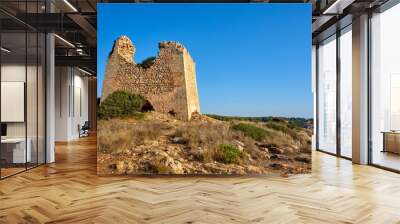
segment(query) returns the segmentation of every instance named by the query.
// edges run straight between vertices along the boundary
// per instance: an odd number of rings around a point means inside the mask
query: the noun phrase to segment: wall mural
[[[230,87],[231,81],[226,79],[218,80],[218,74],[205,74],[205,68],[218,69],[206,63],[207,56],[232,54],[232,52],[219,53],[218,45],[208,44],[214,51],[199,48],[196,42],[208,42],[207,38],[190,37],[194,29],[206,29],[207,24],[214,28],[218,22],[194,23],[192,27],[182,24],[178,31],[171,28],[171,35],[167,34],[163,26],[150,24],[163,22],[169,26],[182,19],[174,16],[175,10],[186,10],[187,19],[194,21],[208,14],[213,18],[218,16],[219,5],[208,4],[198,5],[187,4],[161,5],[123,4],[99,4],[99,45],[99,64],[98,121],[98,174],[103,175],[173,174],[224,175],[266,174],[275,173],[286,175],[311,172],[311,149],[312,119],[286,116],[275,116],[267,114],[263,116],[253,116],[250,111],[257,111],[260,107],[238,115],[235,110],[230,113],[222,112],[229,104],[213,104],[214,100],[237,101],[237,111],[241,111],[241,107],[249,107],[251,99],[240,99],[243,94],[252,98],[251,87],[244,87],[245,83],[241,83],[245,75],[239,76],[231,75],[229,79],[236,80]],[[227,58],[227,63],[220,57],[219,69],[232,71],[238,62],[241,66],[254,66],[268,73],[268,67],[259,65],[264,58],[254,59],[254,64],[246,64],[249,60],[245,59],[243,65],[240,58],[257,51],[249,44],[249,48],[237,46],[237,62]],[[240,8],[232,5],[232,12],[225,4],[223,14],[229,14],[233,21],[243,19],[250,21],[252,13],[264,15],[276,8],[260,4],[261,10],[249,5],[242,13],[234,14]],[[142,21],[133,20],[139,24],[120,25],[120,21],[109,21],[102,23],[106,18],[116,18],[115,13],[124,14],[119,10],[125,10],[138,17],[137,10],[146,15]],[[158,48],[158,53],[150,56],[146,51],[146,57],[137,54],[145,51],[144,46],[146,41]],[[226,88],[231,89],[232,99],[222,99]],[[213,89],[206,84],[219,82],[220,89]],[[265,96],[257,96],[259,89],[254,91],[254,99],[265,99]],[[234,26],[225,28],[221,22],[221,29],[234,29],[226,32],[236,32]],[[306,12],[304,27],[307,27],[309,16]],[[224,39],[222,35],[220,40],[214,40],[223,46]],[[268,103],[263,101],[257,103],[269,107]],[[152,17],[146,12],[153,11],[156,16]],[[192,15],[193,11],[204,15]],[[245,40],[237,45],[249,43]],[[252,79],[252,75],[246,74],[248,79]],[[214,94],[209,98],[208,93]],[[308,67],[307,63],[301,67]],[[139,35],[142,30],[145,34]],[[253,88],[258,88],[256,83]],[[242,90],[236,87],[241,86]]]

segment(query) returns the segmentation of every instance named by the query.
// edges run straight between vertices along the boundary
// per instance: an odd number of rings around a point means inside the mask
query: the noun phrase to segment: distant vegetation
[[[242,121],[263,122],[287,122],[288,124],[291,128],[303,128],[312,129],[313,120],[312,119],[300,118],[296,118],[276,117],[271,116],[263,117],[248,117],[230,116],[226,116],[211,114],[206,114],[206,116],[208,116],[218,120],[225,121],[230,121],[237,120]]]
[[[271,117],[248,117],[230,116],[226,116],[211,114],[205,114],[206,116],[211,117],[218,120],[225,121],[239,120],[248,121],[261,122],[265,122],[271,119]]]
[[[106,119],[118,117],[124,117],[135,116],[139,117],[142,116],[141,111],[146,102],[142,96],[134,94],[124,91],[116,91],[111,94],[99,105],[97,114],[100,119]]]
[[[261,141],[269,134],[267,130],[260,128],[252,124],[240,123],[232,126],[232,129],[238,131],[242,132],[245,136],[249,137],[257,141]]]

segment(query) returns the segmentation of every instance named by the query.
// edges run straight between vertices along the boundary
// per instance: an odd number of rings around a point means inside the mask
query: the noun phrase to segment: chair
[[[79,138],[84,137],[90,136],[89,135],[90,125],[89,121],[85,121],[84,125],[82,126],[78,125],[79,137]]]

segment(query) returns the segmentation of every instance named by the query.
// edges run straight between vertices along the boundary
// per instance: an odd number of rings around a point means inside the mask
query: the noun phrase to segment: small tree
[[[102,102],[98,108],[98,117],[101,119],[106,119],[116,117],[122,117],[138,115],[146,101],[142,96],[128,92],[124,91],[116,91],[111,94]]]
[[[217,152],[215,156],[217,161],[224,163],[238,163],[240,159],[243,155],[243,152],[242,152],[235,146],[228,144],[220,144],[219,146],[218,144]]]

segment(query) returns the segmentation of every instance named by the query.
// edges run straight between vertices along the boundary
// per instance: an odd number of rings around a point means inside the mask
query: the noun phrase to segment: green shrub
[[[223,163],[238,163],[239,159],[242,157],[243,153],[236,147],[232,145],[228,144],[220,144],[219,146],[218,144],[218,149],[216,154],[216,160]]]
[[[297,132],[295,129],[291,127],[290,123],[286,123],[274,122],[270,121],[266,123],[265,126],[271,129],[282,132],[283,133],[290,136],[292,139],[297,140],[299,139],[299,135],[298,137]]]
[[[269,119],[269,121],[283,123],[285,122],[285,119],[277,117],[271,117],[271,119]]]
[[[266,130],[250,124],[243,123],[239,123],[232,126],[233,131],[234,130],[243,132],[244,135],[249,137],[257,141],[261,141],[262,140],[268,135],[269,135],[269,132]]]
[[[234,120],[234,118],[229,116],[225,116],[210,114],[206,114],[206,116],[213,118],[217,120],[225,121],[229,121]]]
[[[289,121],[288,127],[292,129],[297,129],[301,128],[301,124],[302,125],[300,122],[294,121]]]
[[[105,119],[117,117],[125,117],[130,116],[143,117],[142,113],[140,112],[142,108],[145,103],[145,99],[141,96],[124,91],[116,91],[111,94],[102,102],[98,108],[98,117],[101,119]]]
[[[289,128],[283,123],[278,123],[270,121],[265,124],[265,126],[274,130],[280,131],[285,133],[288,132]]]

